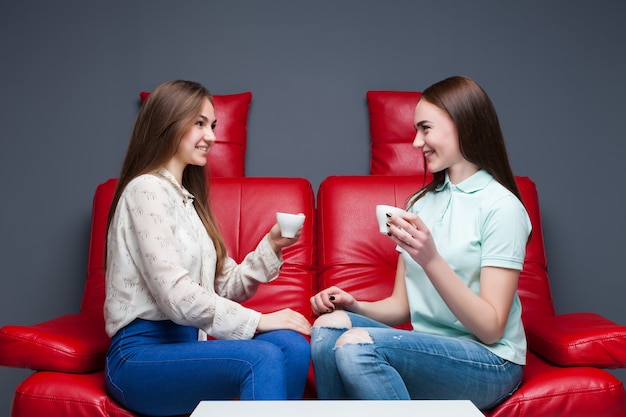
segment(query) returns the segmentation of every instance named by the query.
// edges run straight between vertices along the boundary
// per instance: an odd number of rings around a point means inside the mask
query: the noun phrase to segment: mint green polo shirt
[[[475,293],[479,295],[481,267],[489,266],[522,270],[526,246],[531,228],[530,219],[523,205],[516,196],[509,191],[484,170],[481,170],[457,185],[451,183],[447,174],[443,184],[417,201],[410,210],[419,215],[431,232],[439,253],[449,264],[459,278]],[[403,250],[399,248],[406,267],[406,283],[412,322],[414,331],[468,339],[480,344],[502,358],[521,365],[526,362],[526,340],[521,317],[521,302],[516,292],[503,337],[492,345],[484,345],[462,324],[455,317],[434,288],[421,267]]]

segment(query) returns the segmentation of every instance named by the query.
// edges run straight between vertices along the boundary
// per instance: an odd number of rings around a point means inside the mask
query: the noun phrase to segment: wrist
[[[358,300],[354,299],[351,303],[343,305],[343,309],[357,314],[361,314],[361,304]]]
[[[448,266],[447,262],[439,255],[437,255],[426,262],[420,265],[428,277],[430,277],[437,274],[438,271],[444,271],[444,266]]]
[[[271,232],[269,233],[268,233],[266,237],[269,244],[273,252],[280,258],[280,254],[282,253],[282,247],[279,246],[276,241],[272,236]]]

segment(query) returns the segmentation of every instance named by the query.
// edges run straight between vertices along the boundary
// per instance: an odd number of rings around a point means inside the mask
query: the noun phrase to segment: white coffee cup
[[[280,212],[276,212],[276,218],[281,230],[281,236],[287,238],[293,238],[303,224],[305,219],[305,214],[292,214]]]
[[[394,206],[386,205],[376,205],[376,217],[378,222],[379,228],[380,233],[387,235],[389,230],[386,224],[389,220],[386,213],[394,214],[400,217],[403,217],[406,211],[400,208]]]

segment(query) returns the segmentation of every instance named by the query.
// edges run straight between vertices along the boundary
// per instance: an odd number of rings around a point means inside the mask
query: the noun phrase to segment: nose
[[[416,134],[414,140],[412,144],[414,148],[418,149],[422,148],[425,144],[421,133],[418,128],[418,131],[417,129]]]
[[[213,128],[209,125],[205,127],[204,132],[204,140],[208,142],[213,143],[216,141],[216,136]]]

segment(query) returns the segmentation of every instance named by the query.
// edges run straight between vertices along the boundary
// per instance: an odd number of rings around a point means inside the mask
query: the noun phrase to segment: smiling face
[[[424,99],[420,99],[416,107],[414,118],[414,125],[416,129],[416,135],[413,143],[414,147],[422,150],[428,171],[434,173],[448,169],[450,178],[453,183],[458,183],[476,172],[478,168],[463,157],[460,150],[458,133],[455,123],[445,111]]]
[[[216,120],[214,108],[208,98],[205,98],[198,114],[193,123],[184,134],[179,143],[177,151],[164,167],[169,171],[181,182],[183,171],[187,165],[205,166],[207,162],[207,156],[209,151],[216,139],[213,129],[215,128]]]

